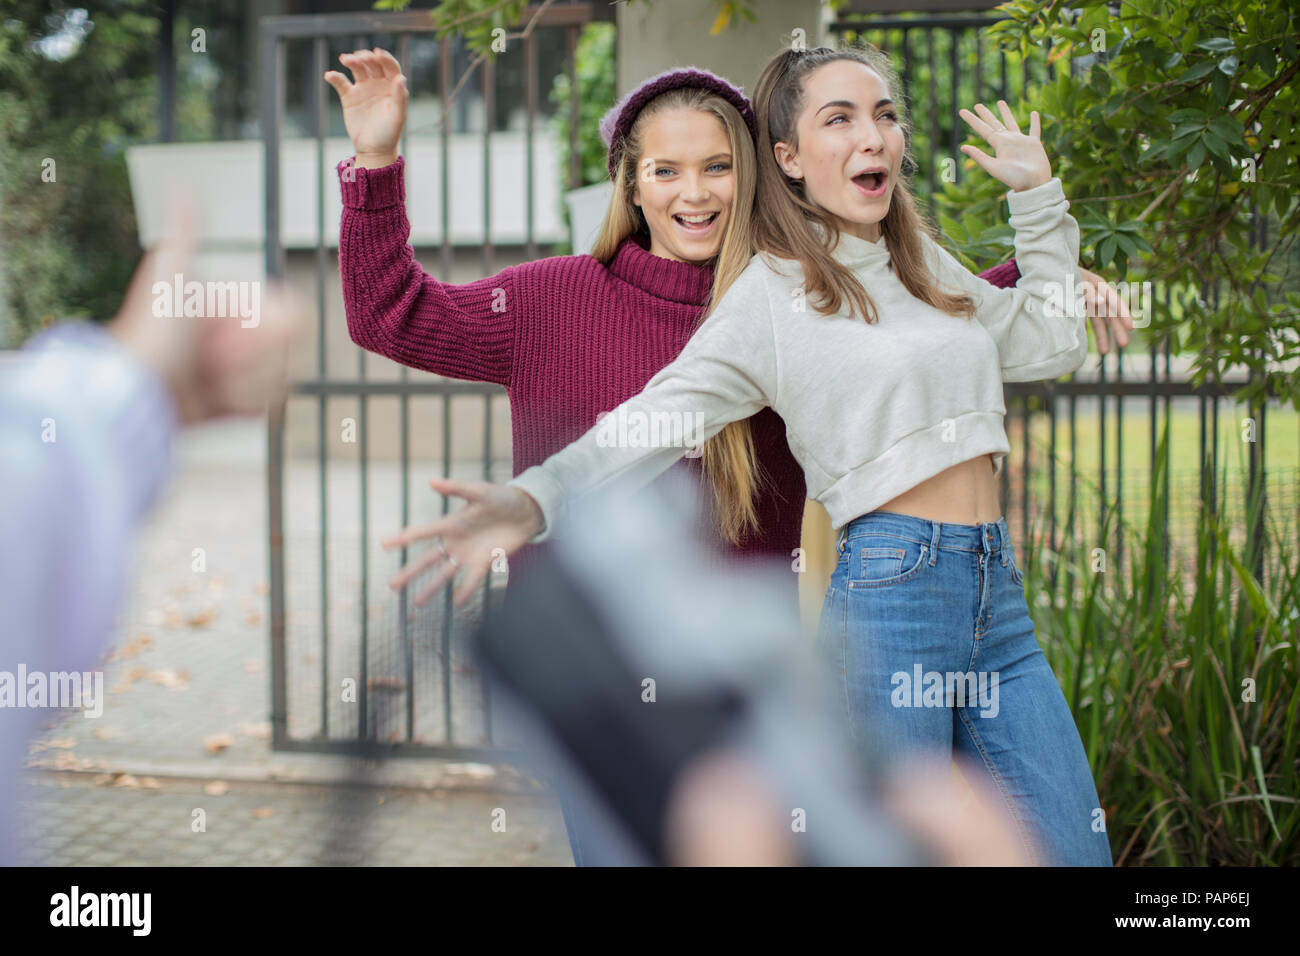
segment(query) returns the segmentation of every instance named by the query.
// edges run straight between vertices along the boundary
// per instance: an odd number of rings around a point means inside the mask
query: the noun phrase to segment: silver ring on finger
[[[440,536],[434,540],[438,548],[447,561],[451,563],[454,568],[461,568],[461,563],[451,555],[449,553],[446,549]]]

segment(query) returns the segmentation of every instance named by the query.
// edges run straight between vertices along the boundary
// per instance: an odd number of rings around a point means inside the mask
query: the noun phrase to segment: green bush
[[[1228,542],[1228,528],[1205,507],[1199,515],[1197,556],[1190,566],[1164,560],[1164,529],[1166,435],[1160,442],[1148,510],[1142,527],[1116,527],[1112,510],[1101,541],[1072,545],[1060,555],[1030,534],[1025,556],[1025,583],[1041,645],[1062,684],[1091,763],[1117,865],[1294,865],[1300,861],[1300,687],[1296,649],[1300,641],[1300,559],[1294,549],[1295,526],[1265,527],[1262,542],[1269,558],[1261,581],[1247,566],[1252,563]],[[1126,542],[1124,567],[1113,567],[1114,543],[1121,534]],[[1259,503],[1249,503],[1248,526]]]

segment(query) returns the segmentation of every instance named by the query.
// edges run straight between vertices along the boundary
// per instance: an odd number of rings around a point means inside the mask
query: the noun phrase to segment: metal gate
[[[494,725],[492,703],[468,656],[468,640],[477,621],[491,612],[501,590],[485,584],[481,601],[461,615],[452,610],[450,586],[424,608],[414,608],[410,595],[394,595],[384,584],[392,568],[375,569],[373,530],[382,536],[412,522],[412,470],[412,409],[418,403],[441,405],[441,454],[424,456],[426,477],[436,465],[444,477],[452,477],[453,440],[464,441],[453,429],[453,404],[481,403],[482,459],[456,462],[466,476],[496,481],[509,476],[509,461],[493,460],[493,413],[507,407],[504,390],[495,385],[437,380],[405,368],[385,378],[366,366],[389,362],[358,350],[354,376],[331,373],[327,311],[326,189],[335,189],[332,164],[326,154],[327,107],[334,94],[321,78],[336,52],[379,45],[393,50],[410,82],[413,46],[422,44],[425,66],[435,49],[440,107],[441,278],[449,280],[453,257],[450,173],[452,117],[454,82],[453,60],[468,57],[457,39],[434,39],[428,11],[387,14],[312,15],[264,18],[260,24],[261,120],[265,149],[265,244],[267,278],[287,277],[287,258],[281,217],[287,62],[295,59],[305,86],[302,122],[315,137],[316,197],[315,281],[317,336],[314,376],[292,381],[287,401],[270,412],[268,447],[268,493],[272,748],[285,751],[389,753],[469,759],[499,759],[510,746]],[[535,127],[538,116],[540,51],[560,55],[569,79],[569,185],[579,185],[578,102],[574,54],[581,28],[602,15],[583,3],[549,6],[520,41],[523,74],[525,223],[524,254],[529,260],[540,255],[534,223]],[[497,271],[491,228],[492,153],[498,72],[489,58],[477,76],[484,118],[482,136],[482,277]],[[287,456],[286,425],[298,423],[294,410],[316,406],[316,474],[304,482],[299,461]],[[330,457],[331,404],[355,408],[355,462]],[[391,426],[395,416],[398,445],[396,470],[371,459],[370,434],[377,424]],[[340,496],[355,502],[358,520],[346,529],[337,514]],[[315,515],[298,504],[310,485],[320,497]],[[411,115],[400,150],[413,168],[410,156]],[[298,535],[287,528],[297,514],[310,532]],[[385,402],[395,406],[386,418],[371,407]],[[528,8],[522,22],[531,21],[539,8]],[[286,480],[300,490],[286,496]]]

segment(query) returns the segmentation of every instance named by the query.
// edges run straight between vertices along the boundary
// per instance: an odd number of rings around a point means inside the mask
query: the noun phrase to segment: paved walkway
[[[273,752],[269,744],[265,431],[258,422],[214,425],[182,436],[172,483],[135,545],[130,588],[103,664],[105,702],[97,720],[70,712],[51,722],[32,746],[22,799],[31,860],[40,864],[231,864],[235,863],[572,864],[558,803],[534,778],[509,766],[403,758],[364,767],[343,756]],[[290,549],[289,562],[290,660],[290,734],[307,738],[320,730],[320,658],[318,592],[319,539],[306,533],[319,526],[319,503],[301,491],[315,480],[293,468],[286,473]],[[393,698],[377,712],[394,714],[390,730],[404,732],[398,628],[392,598],[383,584],[397,567],[396,557],[375,553],[371,560],[369,672],[372,694]],[[435,608],[412,620],[417,696],[417,737],[444,741],[440,622]],[[331,685],[358,672],[356,563],[339,554],[330,568],[332,616],[329,677]],[[474,620],[456,619],[452,644],[452,722],[457,744],[485,743],[477,678],[463,646]],[[354,476],[341,468],[330,479],[331,555],[340,550],[332,533],[356,534],[337,512],[358,499],[335,491],[335,481],[350,486]],[[330,702],[330,737],[345,737],[356,725],[355,704]],[[413,483],[413,517],[433,512],[437,498]],[[370,521],[373,538],[397,529],[397,522],[376,516]],[[207,833],[191,831],[193,810],[205,812]]]

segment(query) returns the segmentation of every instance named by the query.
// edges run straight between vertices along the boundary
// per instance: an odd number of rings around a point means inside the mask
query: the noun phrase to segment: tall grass
[[[1166,562],[1164,540],[1166,434],[1160,441],[1147,512],[1140,525],[1117,525],[1112,510],[1100,541],[1075,540],[1057,552],[1032,533],[1025,550],[1025,585],[1043,650],[1062,684],[1090,760],[1116,865],[1293,865],[1300,862],[1300,687],[1296,647],[1300,636],[1300,565],[1295,548],[1295,515],[1263,526],[1264,573],[1257,579],[1252,559],[1229,543],[1229,529],[1212,509],[1202,507],[1197,519],[1197,556]],[[1113,566],[1118,536],[1124,535],[1124,566]],[[1254,520],[1260,505],[1257,494],[1247,503],[1247,522]]]

